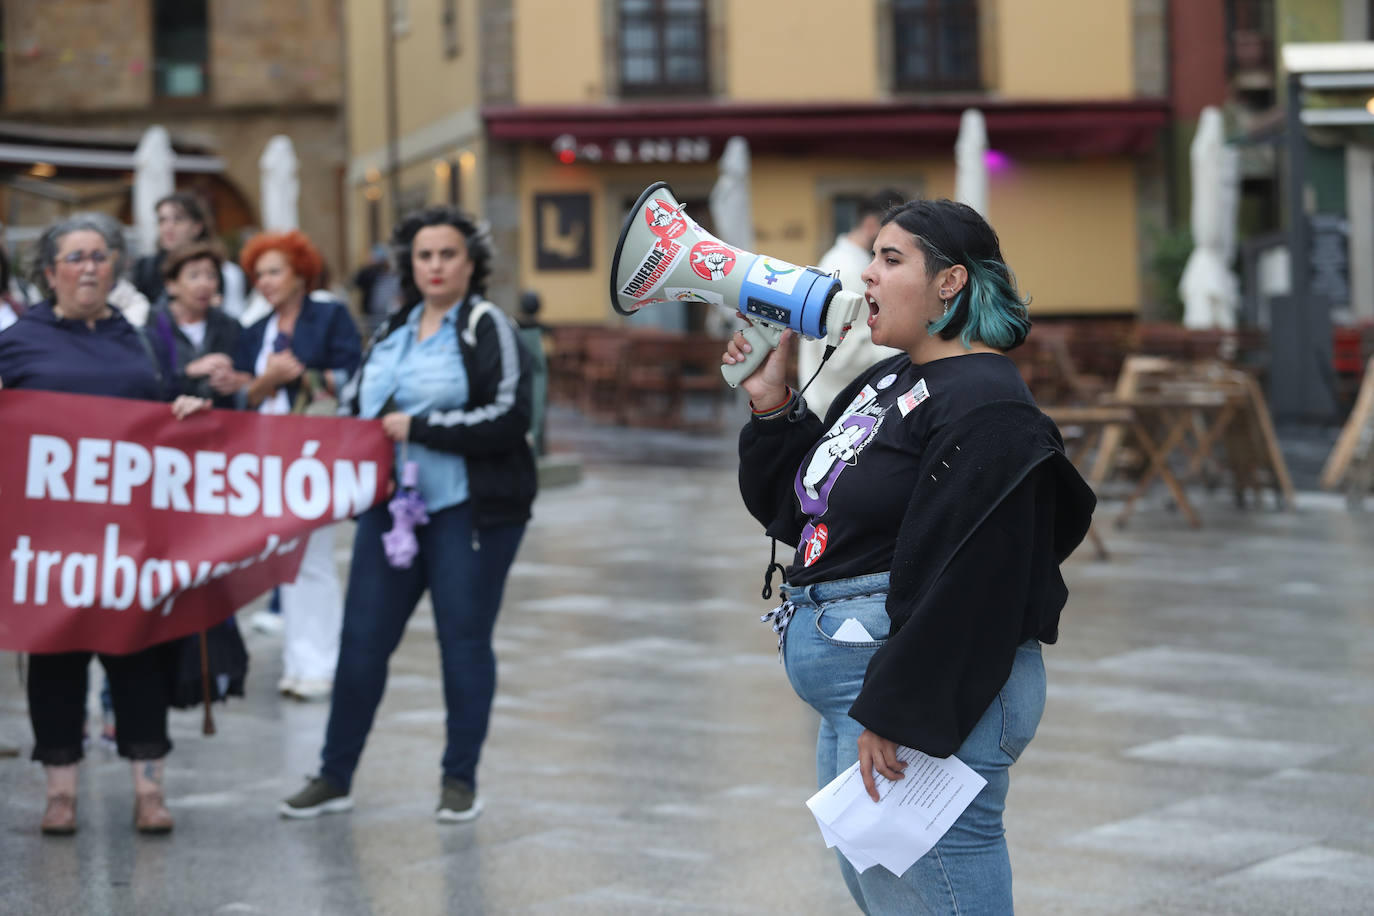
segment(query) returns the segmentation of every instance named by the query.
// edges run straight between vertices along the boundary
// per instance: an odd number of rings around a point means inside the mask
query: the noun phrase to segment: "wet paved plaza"
[[[273,692],[280,671],[279,638],[249,633],[253,662],[247,697],[216,708],[219,735],[201,737],[199,711],[176,713],[167,787],[178,828],[167,840],[133,835],[128,767],[96,746],[83,767],[77,837],[40,838],[42,770],[23,758],[0,761],[0,914],[822,914],[855,912],[804,802],[813,789],[814,719],[788,688],[758,596],[768,545],[737,499],[731,432],[686,435],[598,429],[556,412],[550,441],[584,457],[582,481],[544,491],[513,571],[496,637],[501,682],[479,777],[487,810],[471,825],[435,824],[443,712],[433,628],[423,605],[392,665],[390,684],[354,787],[355,811],[310,822],[281,822],[274,809],[315,767],[327,707],[282,701]],[[1014,771],[1007,818],[1019,914],[1350,914],[1374,912],[1374,513],[1351,514],[1339,498],[1304,492],[1297,512],[1234,509],[1228,495],[1195,493],[1206,527],[1195,532],[1155,494],[1120,532],[1110,525],[1111,501],[1098,514],[1112,559],[1099,563],[1086,546],[1065,567],[1071,593],[1058,645],[1046,649],[1050,702],[1038,736]],[[10,653],[0,657],[0,743],[32,748],[22,689]]]

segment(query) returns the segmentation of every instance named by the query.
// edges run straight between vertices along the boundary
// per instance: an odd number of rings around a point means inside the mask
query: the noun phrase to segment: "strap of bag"
[[[476,346],[475,328],[481,317],[489,312],[495,312],[499,311],[493,304],[486,300],[478,300],[471,309],[466,329],[463,333],[463,339],[471,348]]]

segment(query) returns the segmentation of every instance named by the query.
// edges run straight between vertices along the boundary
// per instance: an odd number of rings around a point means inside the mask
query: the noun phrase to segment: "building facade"
[[[196,189],[212,202],[224,240],[232,245],[259,223],[259,159],[269,139],[278,133],[291,137],[300,163],[300,222],[336,273],[346,268],[341,191],[345,158],[342,122],[341,0],[86,0],[6,0],[0,7],[0,39],[4,47],[0,81],[0,145],[10,152],[0,163],[0,214],[10,224],[38,225],[65,210],[82,207],[105,208],[131,223],[128,156],[146,127],[157,123],[168,129],[178,156],[177,187]],[[23,144],[53,152],[54,162],[24,157]]]
[[[346,0],[350,249],[356,257],[385,235],[395,212],[428,201],[456,201],[488,217],[502,251],[506,305],[520,289],[539,293],[548,323],[612,321],[607,289],[612,252],[628,207],[650,182],[665,179],[697,219],[711,228],[708,199],[726,140],[740,135],[750,143],[754,235],[756,250],[797,263],[814,263],[846,226],[859,197],[888,185],[918,197],[954,195],[954,144],[962,111],[973,106],[984,112],[992,155],[988,214],[1037,316],[1138,315],[1148,302],[1141,269],[1150,226],[1168,220],[1167,0],[973,0],[932,4],[907,0],[866,0],[841,6],[819,0],[402,0]]]

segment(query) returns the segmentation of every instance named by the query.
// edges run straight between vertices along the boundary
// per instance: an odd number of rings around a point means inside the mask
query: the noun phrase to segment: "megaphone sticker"
[[[718,306],[725,308],[725,301],[723,295],[711,291],[680,287],[665,287],[663,292],[673,300],[687,302],[698,302]]]
[[[692,247],[690,254],[690,265],[694,273],[703,279],[717,281],[723,280],[731,272],[737,260],[737,252],[720,241],[700,241]]]
[[[647,252],[625,286],[621,288],[621,293],[635,299],[640,299],[653,291],[672,268],[684,250],[683,246],[676,241],[660,238]],[[685,221],[682,225],[685,231]]]
[[[687,230],[687,223],[679,208],[663,200],[655,198],[650,200],[645,207],[644,212],[650,231],[665,241],[672,241],[682,236]]]
[[[791,294],[803,272],[801,267],[761,255],[752,266],[746,281],[761,285],[781,293]]]

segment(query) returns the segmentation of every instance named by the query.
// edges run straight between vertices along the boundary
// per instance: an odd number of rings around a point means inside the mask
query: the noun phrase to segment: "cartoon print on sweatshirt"
[[[836,422],[797,473],[794,482],[794,490],[804,513],[814,519],[827,511],[830,492],[843,470],[856,464],[859,455],[873,439],[885,418],[887,408],[871,400],[863,401],[856,399],[860,406]]]

